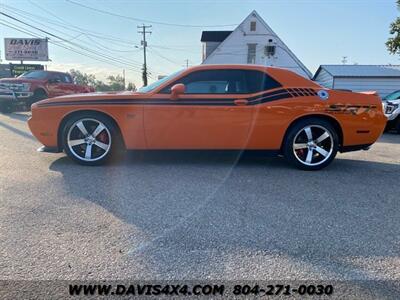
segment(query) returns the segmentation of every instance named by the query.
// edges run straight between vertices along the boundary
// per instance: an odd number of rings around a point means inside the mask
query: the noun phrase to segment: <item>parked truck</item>
[[[26,106],[30,108],[31,104],[44,99],[60,96],[73,94],[94,92],[94,88],[87,86],[75,84],[70,74],[61,72],[38,70],[34,70],[25,73],[15,78],[6,78],[0,79],[0,90],[12,92],[14,97],[0,97],[0,107],[3,111],[10,110],[10,107]]]

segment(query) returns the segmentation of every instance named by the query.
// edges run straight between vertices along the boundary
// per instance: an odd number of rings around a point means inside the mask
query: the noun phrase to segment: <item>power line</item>
[[[75,5],[79,6],[101,13],[110,15],[121,18],[127,19],[129,20],[142,22],[161,25],[169,26],[184,27],[198,28],[215,27],[229,27],[236,26],[239,24],[229,24],[207,25],[199,25],[183,24],[171,23],[155,21],[144,19],[136,18],[119,14],[112,12],[103,10],[85,5],[71,0],[65,0],[68,2]]]
[[[113,63],[109,60],[99,58],[95,56],[80,51],[73,48],[68,47],[57,42],[53,41],[50,39],[48,39],[49,43],[53,44],[54,45],[65,49],[81,55],[87,57],[91,58],[95,60],[107,63],[107,64],[119,67],[125,64],[116,65],[118,64]],[[0,24],[1,24],[8,27],[20,32],[32,35],[32,36],[40,38],[43,38],[43,36],[39,36],[39,35],[31,31],[22,28],[17,26],[14,24],[12,24],[16,26],[13,26],[8,23],[3,23],[0,19]],[[140,71],[134,68],[128,68],[134,72],[139,72],[140,74]]]
[[[16,14],[21,16],[38,24],[42,24],[44,26],[48,27],[53,30],[61,33],[70,37],[72,40],[76,38],[76,36],[73,36],[62,31],[52,28],[47,25],[32,19],[28,17],[22,15],[18,13],[16,13]],[[103,52],[108,52],[104,50],[106,49],[109,49],[108,47],[104,47],[105,49],[103,49],[102,45],[94,41],[92,44],[97,48],[103,51],[101,54],[103,57]],[[139,62],[131,61],[133,60],[128,61],[120,57],[116,59],[118,59],[122,61],[127,64],[132,64],[132,62],[137,64],[139,67],[140,63]],[[109,52],[107,53],[113,57],[114,57],[114,53],[111,53]],[[85,48],[86,47],[79,46],[77,47],[81,48]],[[86,35],[86,34],[82,32],[81,35]],[[97,50],[92,49],[90,50],[95,51]],[[90,49],[87,46],[86,49]],[[128,52],[131,52],[135,50],[132,50]],[[89,37],[88,37],[89,39],[91,38]]]
[[[81,32],[84,35],[93,42],[93,45],[102,50],[106,49],[115,52],[135,52],[135,50],[133,49],[127,50],[123,50],[110,48],[104,45],[97,42],[86,33]],[[59,20],[63,23],[69,25],[67,26],[71,26],[72,24],[66,21],[50,11],[46,9],[38,4],[34,3],[33,1],[29,0],[30,3],[38,8],[51,15]],[[134,44],[132,41],[132,45]],[[100,47],[96,46],[99,45]]]
[[[102,33],[93,31],[86,28],[79,27],[63,20],[48,10],[30,1],[33,5],[40,9],[44,12],[52,15],[56,17],[59,21],[52,20],[44,17],[40,15],[34,14],[8,5],[2,4],[3,8],[11,13],[16,14],[32,21],[39,23],[37,19],[40,19],[47,23],[60,27],[67,30],[83,34],[94,43],[111,51],[116,52],[132,52],[136,50],[126,50],[110,48],[105,46],[104,45],[94,41],[93,38],[104,41],[112,41],[119,44],[124,45],[132,45],[137,46],[134,41],[118,38]],[[177,45],[159,45],[153,44],[152,47],[163,49],[189,52],[189,51],[182,48],[192,48],[197,47],[193,44]],[[27,17],[27,15],[33,17],[34,19]],[[53,29],[59,32],[59,30]],[[194,53],[194,51],[190,51],[190,52]],[[67,23],[68,27],[65,26]]]
[[[5,16],[11,19],[23,24],[48,35],[56,38],[62,41],[70,44],[81,49],[90,53],[93,55],[97,55],[103,58],[104,58],[123,64],[129,65],[133,68],[137,68],[138,66],[134,64],[134,63],[139,64],[138,62],[133,61],[133,63],[126,61],[119,59],[117,59],[111,56],[80,45],[73,42],[67,40],[46,30],[44,30],[35,26],[20,20],[19,19],[9,15],[2,12],[0,12],[0,14]]]
[[[2,4],[2,8],[10,12],[27,18],[26,15],[34,17],[36,19],[29,19],[38,22],[37,19],[45,20],[43,21],[65,29],[76,32],[82,33],[87,36],[91,36],[103,40],[107,40],[122,44],[126,44],[130,45],[134,44],[134,41],[124,40],[126,39],[117,38],[108,35],[73,25],[64,21],[60,22],[53,20],[34,14],[25,11],[8,5]],[[70,24],[67,28],[65,24]],[[22,16],[20,13],[26,14]]]
[[[149,46],[149,47],[153,53],[167,61],[171,63],[176,65],[180,65],[180,63],[174,61],[164,56],[157,51],[151,46]]]

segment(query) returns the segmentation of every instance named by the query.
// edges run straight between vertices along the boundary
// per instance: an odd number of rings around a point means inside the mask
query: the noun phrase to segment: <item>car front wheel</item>
[[[320,119],[307,119],[299,122],[290,129],[286,137],[283,150],[285,158],[297,168],[305,170],[319,170],[329,165],[333,160],[337,154],[339,143],[339,139],[334,127],[327,121]]]
[[[98,165],[103,164],[109,160],[114,151],[115,142],[118,136],[116,128],[108,118],[101,115],[93,114],[86,114],[71,118],[67,121],[63,129],[63,147],[67,155],[75,161],[84,165]]]

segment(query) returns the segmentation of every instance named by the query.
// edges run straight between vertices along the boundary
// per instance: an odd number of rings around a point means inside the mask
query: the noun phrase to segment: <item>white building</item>
[[[380,96],[383,97],[392,92],[400,89],[400,65],[321,65],[318,69],[313,78],[316,82],[325,87],[332,89],[346,89],[354,91],[377,91]]]
[[[233,31],[203,31],[201,41],[203,44],[203,64],[255,64],[280,67],[289,69],[307,78],[311,78],[312,74],[258,14],[255,10]]]

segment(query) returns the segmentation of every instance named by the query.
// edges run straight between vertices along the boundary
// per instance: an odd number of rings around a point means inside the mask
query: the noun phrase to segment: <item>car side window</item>
[[[55,73],[51,74],[50,73],[49,80],[53,83],[58,83],[62,82],[62,77],[59,75],[61,74]]]
[[[166,94],[170,93],[171,87],[176,84],[181,83],[185,84],[185,94],[245,94],[254,93],[274,88],[280,87],[281,85],[265,73],[260,71],[252,70],[227,69],[223,70],[215,70],[195,71],[169,85],[160,92]]]
[[[66,74],[60,74],[61,76],[62,82],[65,83],[72,84],[73,82],[72,77],[70,75]]]

